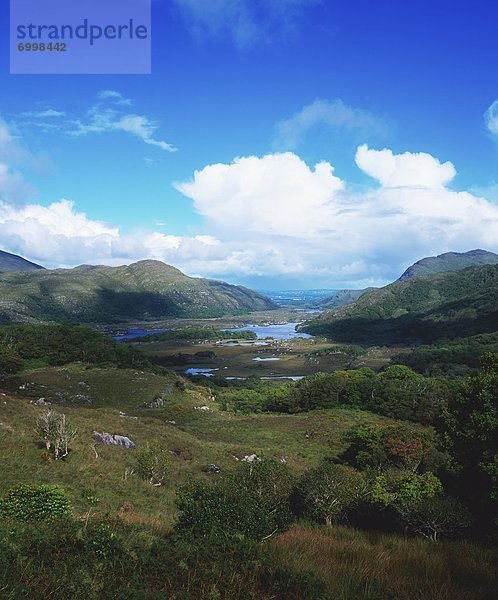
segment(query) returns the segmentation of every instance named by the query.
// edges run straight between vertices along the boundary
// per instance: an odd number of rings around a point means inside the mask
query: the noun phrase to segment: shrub
[[[13,350],[8,348],[0,347],[0,375],[5,374],[9,374],[16,373],[23,368],[23,361],[19,354]]]
[[[167,451],[161,448],[148,445],[143,449],[138,450],[136,454],[136,473],[146,482],[154,486],[161,486],[166,478],[169,470],[169,455]]]
[[[177,526],[178,530],[194,535],[204,536],[216,532],[228,536],[241,534],[250,538],[260,540],[286,528],[291,521],[290,504],[290,495],[292,488],[292,479],[286,466],[271,460],[263,460],[255,463],[243,463],[231,474],[222,474],[211,484],[198,481],[192,482],[180,489],[177,504],[181,512]]]
[[[72,511],[71,503],[64,491],[60,488],[54,485],[43,484],[38,486],[26,484],[19,484],[10,491],[0,504],[0,516],[8,517],[23,521],[48,521],[62,517],[69,516]]]
[[[461,504],[452,498],[443,496],[442,494],[437,494],[431,497],[414,501],[398,507],[398,511],[402,524],[410,530],[424,537],[433,541],[437,541],[441,536],[455,536],[464,529],[470,526],[471,520],[468,510]]]
[[[52,410],[48,410],[37,418],[36,423],[36,431],[40,436],[45,444],[47,452],[52,451],[56,460],[61,459],[68,455],[69,451],[69,443],[75,438],[77,431],[66,420],[65,415]]]
[[[359,472],[347,466],[325,463],[316,469],[306,472],[298,484],[294,496],[294,508],[298,515],[306,517],[329,526],[334,523],[345,519],[347,511],[353,507],[364,495],[367,488],[365,480]]]

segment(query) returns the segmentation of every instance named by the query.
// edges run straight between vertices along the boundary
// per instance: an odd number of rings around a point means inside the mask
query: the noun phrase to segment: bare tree
[[[52,451],[54,455],[55,460],[61,459],[68,455],[69,451],[69,445],[76,435],[77,431],[71,424],[66,421],[65,415],[52,410],[48,410],[37,418],[36,425],[36,432],[44,441],[47,451]]]

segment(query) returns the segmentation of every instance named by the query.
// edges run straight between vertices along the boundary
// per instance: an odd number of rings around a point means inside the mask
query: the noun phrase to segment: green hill
[[[40,270],[45,268],[37,264],[31,262],[17,255],[6,252],[0,250],[0,272],[23,271],[36,270]]]
[[[365,343],[405,343],[422,342],[429,343],[442,339],[450,339],[498,331],[498,265],[483,266],[425,276],[409,277],[382,288],[368,291],[354,304],[325,312],[318,318],[308,322],[303,329],[308,332],[325,334],[342,341]]]
[[[244,287],[231,285],[220,281],[188,277],[176,268],[155,260],[144,260],[128,266],[113,267],[85,265],[67,270],[61,269],[0,274],[0,324],[24,322],[112,323],[131,321],[155,320],[170,317],[215,317],[276,308],[275,304],[268,298]]]
[[[408,268],[400,277],[398,281],[402,281],[408,278],[429,275],[444,272],[461,270],[467,268],[490,264],[498,264],[498,255],[494,253],[479,249],[475,249],[464,253],[450,252],[433,257],[427,257],[418,261]]]
[[[346,289],[338,290],[336,293],[322,301],[317,305],[318,308],[325,309],[332,309],[351,304],[355,302],[367,291],[373,288],[366,288],[368,289],[356,290]]]

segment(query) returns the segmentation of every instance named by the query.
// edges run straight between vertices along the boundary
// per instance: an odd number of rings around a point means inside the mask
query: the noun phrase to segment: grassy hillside
[[[163,526],[172,525],[176,512],[174,501],[177,486],[189,476],[207,477],[207,465],[214,463],[224,471],[233,469],[237,462],[234,457],[241,458],[252,453],[278,459],[284,458],[292,469],[299,472],[317,465],[326,456],[339,454],[344,448],[340,436],[347,428],[359,422],[388,423],[393,421],[376,415],[343,409],[323,410],[301,415],[252,414],[236,415],[220,411],[207,388],[188,384],[184,391],[175,386],[176,377],[126,369],[88,369],[83,363],[61,367],[53,367],[20,373],[10,380],[0,403],[0,453],[1,457],[0,496],[18,482],[57,483],[67,490],[76,506],[83,511],[82,489],[94,489],[100,500],[98,512],[117,515],[125,502],[133,504],[131,519],[144,522],[160,521]],[[134,452],[120,447],[97,445],[98,459],[92,448],[94,430],[126,435],[142,448],[147,444],[158,444],[171,452],[170,479],[167,485],[157,489],[147,485],[136,476],[126,474],[134,465]],[[36,417],[48,408],[35,403],[41,396],[51,407],[63,412],[79,431],[66,461],[45,464],[34,428]],[[164,398],[164,406],[154,409],[144,407],[158,397]],[[198,411],[193,407],[209,405],[210,411]]]
[[[17,255],[6,252],[0,250],[0,272],[20,271],[39,270],[43,269],[43,267],[37,264],[31,262]]]
[[[13,326],[0,331],[0,593],[3,598],[99,598],[195,600],[329,600],[333,598],[376,600],[475,600],[492,598],[496,583],[493,549],[455,540],[473,524],[471,514],[458,498],[468,498],[469,482],[475,476],[480,523],[491,542],[488,512],[492,479],[493,425],[497,418],[489,401],[496,388],[496,357],[489,356],[477,378],[453,383],[423,378],[405,367],[393,366],[378,374],[368,369],[314,375],[295,383],[272,383],[262,380],[223,382],[189,380],[136,359],[138,349],[121,356],[114,341],[82,326]],[[417,405],[451,416],[444,449],[437,429],[427,426],[423,416],[398,411]],[[128,437],[135,447],[103,444],[94,433]],[[447,451],[471,479],[451,479]],[[64,448],[61,432],[66,431],[66,454],[59,455],[53,448]],[[254,404],[260,395],[270,403],[265,408]],[[364,385],[369,404],[362,402]]]
[[[147,260],[123,267],[106,267],[82,266],[68,270],[50,270],[0,274],[0,323],[53,321],[60,322],[112,323],[130,321],[142,321],[172,317],[213,317],[275,308],[275,304],[267,298],[246,288],[212,280],[188,277],[175,268],[158,261]]]
[[[334,295],[324,300],[317,304],[317,307],[324,309],[330,309],[339,307],[351,304],[355,302],[365,293],[371,288],[361,290],[355,290],[345,289],[337,291]]]
[[[419,342],[430,343],[445,338],[464,337],[498,331],[498,265],[491,265],[420,277],[412,277],[366,293],[354,304],[324,313],[318,318],[308,322],[303,329],[311,333],[325,334],[342,341],[381,343],[404,342]]]

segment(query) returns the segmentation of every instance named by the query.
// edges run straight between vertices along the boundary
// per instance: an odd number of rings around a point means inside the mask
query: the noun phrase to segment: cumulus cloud
[[[236,159],[230,164],[214,164],[194,173],[193,181],[177,184],[177,189],[193,200],[195,208],[214,228],[224,231],[236,230],[243,237],[254,232],[278,235],[305,237],[320,229],[324,220],[329,218],[329,212],[332,207],[331,198],[343,188],[343,182],[333,174],[334,170],[330,163],[322,162],[311,168],[294,153],[268,154],[261,158],[254,156]]]
[[[354,287],[383,284],[397,277],[411,263],[425,256],[452,250],[463,251],[478,247],[498,251],[498,205],[474,193],[453,190],[448,186],[456,171],[451,163],[444,163],[429,154],[417,153],[394,154],[391,150],[374,150],[361,145],[356,152],[357,166],[376,180],[367,191],[353,192],[334,172],[333,166],[327,162],[309,165],[292,152],[235,158],[233,162],[208,165],[195,172],[191,180],[176,184],[177,189],[189,199],[204,221],[203,235],[181,236],[167,232],[146,230],[123,233],[118,226],[94,220],[80,211],[67,199],[45,206],[30,204],[19,207],[7,202],[0,203],[0,240],[3,248],[50,266],[86,263],[122,264],[145,258],[155,258],[170,263],[187,272],[237,281],[258,277],[291,280],[301,285],[320,285]],[[156,227],[165,227],[162,220]]]
[[[370,150],[367,145],[363,145],[358,148],[355,159],[358,167],[373,178],[378,180],[383,187],[411,187],[440,188],[448,184],[456,176],[456,170],[451,162],[442,163],[428,153],[413,153],[407,152],[396,156],[390,149],[376,150]]]
[[[275,38],[279,38],[295,31],[300,18],[305,10],[314,5],[318,4],[321,0],[212,0],[208,2],[204,0],[173,0],[175,4],[183,15],[194,34],[198,37],[211,36],[229,36],[238,48],[246,48],[262,41],[267,42]]]
[[[275,148],[292,150],[296,148],[310,130],[318,127],[338,131],[343,135],[345,133],[360,136],[364,140],[371,136],[385,136],[389,129],[384,119],[375,116],[368,111],[349,106],[339,99],[331,101],[318,99],[307,105],[297,112],[290,118],[280,121],[275,128],[274,144]]]
[[[269,275],[298,275],[308,280],[326,280],[348,285],[379,284],[395,277],[410,263],[424,256],[451,250],[462,251],[477,247],[498,250],[498,207],[485,199],[466,192],[456,192],[447,187],[455,173],[454,166],[422,152],[396,155],[390,150],[374,150],[362,145],[357,151],[356,160],[358,167],[378,181],[379,187],[360,193],[349,192],[345,183],[333,175],[333,167],[325,162],[310,168],[295,154],[289,153],[236,159],[233,163],[211,165],[195,173],[192,181],[177,185],[178,189],[192,200],[196,209],[217,233],[232,257],[237,247],[241,254],[236,269],[227,257],[223,272]]]
[[[484,117],[486,126],[489,131],[493,134],[498,135],[498,100],[495,100],[490,106],[485,113]]]

